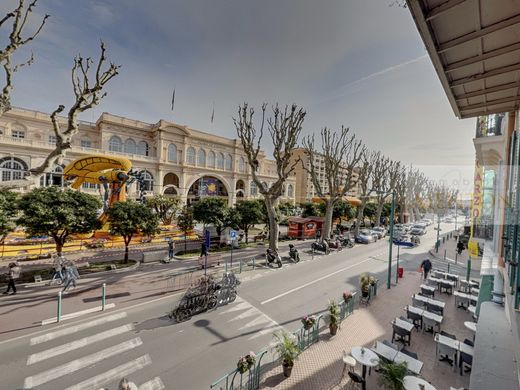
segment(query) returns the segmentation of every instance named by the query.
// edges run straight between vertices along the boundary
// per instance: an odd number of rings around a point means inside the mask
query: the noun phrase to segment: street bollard
[[[312,256],[311,258],[313,261],[314,257],[314,248],[312,248],[312,252],[311,250]]]
[[[62,291],[58,292],[57,303],[57,322],[59,322],[61,321],[62,307]]]
[[[442,242],[444,245],[445,241],[445,237],[442,238]]]
[[[255,270],[255,258],[254,256],[252,260],[253,262],[253,270]]]
[[[102,286],[102,311],[105,311],[106,299],[106,283],[103,283]]]
[[[446,248],[444,251],[444,260],[446,260]]]
[[[225,266],[225,271],[227,274],[228,270],[228,263],[226,259]]]
[[[448,268],[447,273],[450,273],[450,265],[448,262]]]
[[[471,264],[471,259],[468,259],[467,262],[467,266],[466,281],[469,281],[470,280]]]
[[[457,253],[456,251],[455,256],[455,263],[457,264],[458,251]]]
[[[242,269],[242,260],[240,260],[239,267],[239,272],[241,275]]]

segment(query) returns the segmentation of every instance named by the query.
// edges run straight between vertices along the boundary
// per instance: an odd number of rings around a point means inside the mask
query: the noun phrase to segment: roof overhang
[[[520,0],[407,0],[408,6],[454,112],[460,119],[518,110],[520,103]]]

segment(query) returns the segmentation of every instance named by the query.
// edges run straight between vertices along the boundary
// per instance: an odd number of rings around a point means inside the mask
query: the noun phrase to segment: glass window
[[[287,196],[291,198],[292,197],[294,196],[294,192],[293,185],[291,184],[288,185]]]
[[[153,176],[149,172],[145,170],[146,171],[141,171],[142,185],[143,186],[142,189],[144,191],[153,191]]]
[[[49,135],[48,138],[48,143],[52,145],[55,145],[57,143],[57,139],[55,135]]]
[[[186,157],[186,161],[188,164],[195,165],[195,150],[193,147],[189,147],[187,150]]]
[[[136,154],[136,150],[137,150],[135,141],[132,139],[130,138],[126,140],[124,146],[124,152],[130,154]]]
[[[233,159],[231,155],[227,155],[226,158],[225,165],[225,169],[229,171],[233,170],[232,169],[233,164],[232,161]]]
[[[13,138],[20,139],[24,139],[25,137],[25,131],[21,130],[14,130],[14,128],[11,132],[12,139]]]
[[[168,149],[168,160],[173,162],[176,163],[177,163],[177,149],[176,145],[172,143],[173,144],[169,144]]]
[[[145,156],[148,156],[149,154],[149,148],[148,143],[144,141],[140,141],[137,147],[137,154]]]
[[[253,180],[250,184],[250,195],[252,196],[256,196],[258,192],[257,190],[257,186],[255,182]]]
[[[88,190],[97,190],[98,188],[98,184],[91,183],[85,182],[82,184],[82,188]]]
[[[204,150],[203,149],[199,149],[199,150],[197,153],[197,165],[200,166],[205,166],[206,164],[206,154]]]
[[[52,186],[57,186],[62,187],[64,183],[63,182],[63,168],[60,166],[56,166],[52,171],[52,172],[46,174],[40,178],[40,186],[45,186],[43,187]]]
[[[109,151],[122,152],[123,152],[122,142],[120,138],[116,136],[112,136],[109,141]]]
[[[218,153],[217,160],[217,169],[224,169],[224,154],[222,153]]]
[[[90,139],[88,138],[85,138],[81,139],[81,144],[80,142],[81,147],[90,148],[92,147],[92,143]]]
[[[17,158],[11,157],[7,157],[0,160],[0,170],[2,174],[1,181],[19,180],[23,178],[28,170],[27,164],[21,160]]]
[[[212,151],[211,150],[208,154],[207,165],[209,167],[214,168],[215,166],[215,153]]]
[[[240,157],[239,162],[239,172],[245,172],[245,161],[243,157]]]

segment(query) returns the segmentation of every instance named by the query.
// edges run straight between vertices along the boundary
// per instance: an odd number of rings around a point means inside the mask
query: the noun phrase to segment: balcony
[[[504,132],[503,130],[505,126],[505,114],[496,114],[484,116],[480,116],[477,118],[476,133],[476,138],[490,137],[497,136],[501,136]]]
[[[492,114],[494,115],[480,116],[477,120],[475,140],[473,140],[476,152],[476,156],[481,165],[489,167],[498,166],[500,160],[505,160],[505,152],[506,140],[505,136],[506,120],[505,114]]]

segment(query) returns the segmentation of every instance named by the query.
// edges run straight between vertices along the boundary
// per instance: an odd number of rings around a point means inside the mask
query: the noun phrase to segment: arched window
[[[122,142],[120,138],[117,136],[112,136],[109,141],[109,151],[122,152],[123,152]]]
[[[245,161],[243,157],[240,157],[239,162],[239,172],[245,172]]]
[[[14,157],[7,157],[0,160],[0,170],[2,174],[1,181],[19,180],[25,177],[25,173],[28,171],[28,167],[26,163],[22,160]]]
[[[151,173],[145,170],[140,172],[142,180],[143,185],[142,190],[145,191],[153,191],[153,187],[154,183],[153,177]]]
[[[206,164],[206,154],[204,150],[205,149],[199,149],[197,153],[197,165],[200,166],[204,167]]]
[[[215,153],[212,151],[211,150],[208,154],[207,163],[207,167],[215,168]]]
[[[140,141],[138,144],[137,149],[137,154],[145,156],[148,156],[149,154],[149,148],[148,143],[144,141]]]
[[[169,144],[168,149],[168,160],[172,162],[177,163],[177,149],[176,145],[172,143],[173,144]]]
[[[292,198],[294,195],[294,189],[292,184],[289,184],[288,186],[287,193],[287,197]]]
[[[222,153],[218,153],[217,158],[217,169],[224,169],[224,154]]]
[[[136,154],[136,150],[137,150],[135,141],[132,139],[130,138],[126,140],[124,146],[124,152],[130,154]]]
[[[80,144],[81,147],[90,148],[92,147],[92,143],[90,139],[91,138],[85,137],[81,139]]]
[[[187,150],[186,157],[186,161],[188,164],[195,165],[195,150],[193,147],[189,147]]]
[[[53,169],[51,173],[46,174],[40,178],[40,186],[58,186],[62,187],[63,185],[63,169],[62,167],[58,165]]]
[[[229,171],[231,171],[233,166],[232,161],[233,159],[231,155],[227,155],[226,157],[225,164],[225,169]]]
[[[256,196],[258,193],[257,186],[255,182],[253,181],[251,181],[250,186],[250,195],[252,196]]]

